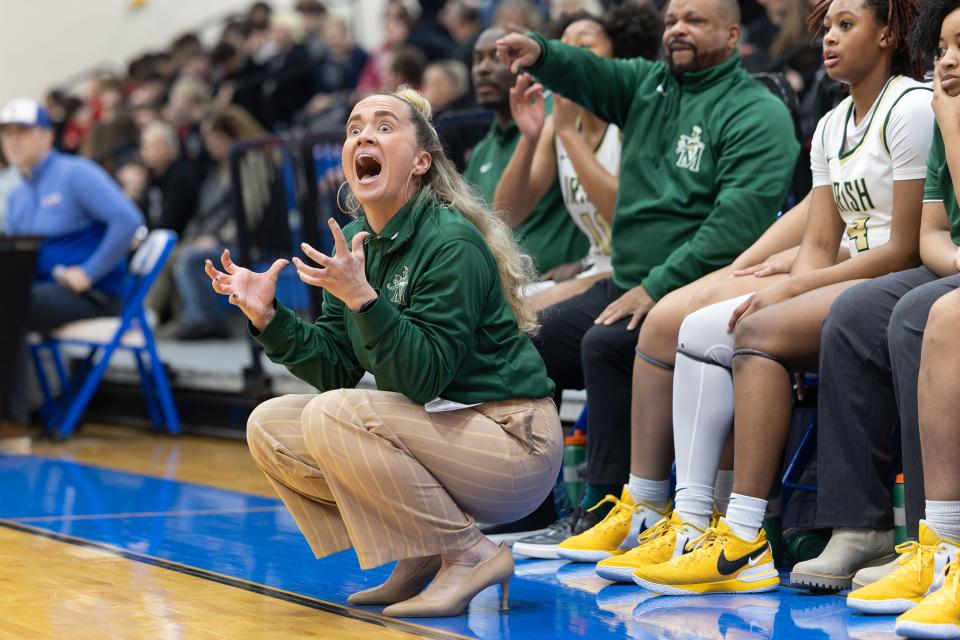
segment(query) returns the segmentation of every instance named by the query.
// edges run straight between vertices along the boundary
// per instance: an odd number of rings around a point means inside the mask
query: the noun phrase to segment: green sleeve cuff
[[[378,298],[371,308],[362,313],[350,312],[366,347],[370,348],[382,337],[393,328],[399,318],[399,311],[378,291]]]
[[[664,283],[662,278],[656,278],[648,276],[648,277],[641,281],[641,284],[648,295],[656,301],[659,301],[668,291],[668,286]]]
[[[274,299],[274,307],[277,312],[261,333],[248,321],[248,328],[250,335],[262,345],[267,353],[275,353],[284,350],[289,347],[291,337],[294,333],[293,328],[299,320],[295,314]]]
[[[547,40],[540,34],[533,32],[528,32],[526,35],[536,41],[540,47],[541,53],[537,61],[532,65],[523,69],[526,71],[535,71],[541,68],[545,64],[548,54],[549,49]]]

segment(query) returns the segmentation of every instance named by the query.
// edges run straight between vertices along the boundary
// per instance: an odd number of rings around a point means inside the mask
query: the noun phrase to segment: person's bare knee
[[[924,332],[925,342],[934,341],[943,345],[949,344],[956,341],[956,325],[960,317],[960,297],[948,294],[938,299],[931,307]]]
[[[734,350],[751,349],[776,355],[781,345],[781,335],[776,320],[771,313],[757,312],[745,318],[741,318],[734,329]]]
[[[640,328],[640,333],[637,346],[639,351],[650,357],[669,364],[674,363],[677,340],[679,329],[684,317],[684,311],[686,307],[686,296],[681,289],[666,295],[651,309]]]

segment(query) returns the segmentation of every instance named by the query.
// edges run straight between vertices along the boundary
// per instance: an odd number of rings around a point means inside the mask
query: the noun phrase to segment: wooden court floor
[[[397,639],[418,637],[400,630],[390,629],[133,560],[105,550],[77,545],[22,531],[0,527],[0,638],[35,639],[249,639],[292,638]],[[173,439],[136,429],[90,425],[66,443],[35,442],[32,451],[36,455],[272,497],[272,490],[249,456],[244,442],[185,435]]]

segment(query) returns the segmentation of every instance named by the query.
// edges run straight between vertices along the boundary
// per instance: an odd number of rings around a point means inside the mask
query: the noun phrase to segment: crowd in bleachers
[[[277,10],[264,1],[252,5],[246,13],[225,18],[217,42],[204,42],[192,32],[177,37],[166,50],[145,52],[130,61],[125,73],[96,72],[80,87],[53,90],[42,100],[52,120],[57,150],[93,159],[110,172],[142,211],[149,228],[171,228],[201,254],[236,243],[233,229],[210,221],[228,219],[232,201],[225,195],[228,179],[224,144],[262,137],[272,130],[339,128],[353,103],[372,92],[389,92],[404,84],[420,89],[432,104],[435,122],[444,114],[476,107],[470,74],[474,58],[474,45],[482,29],[492,25],[562,35],[563,16],[582,11],[599,16],[604,9],[594,0],[567,0],[536,4],[528,0],[477,3],[470,0],[419,3],[415,0],[389,0],[383,14],[384,42],[369,52],[355,44],[349,19],[330,12],[320,0],[301,0],[290,10]],[[798,33],[799,3],[770,2],[747,6],[743,53],[750,69],[784,71],[801,96],[813,82],[819,59],[805,32]],[[151,296],[151,305],[164,321],[175,319],[172,335],[186,339],[226,336],[212,303],[207,316],[189,310],[177,319],[181,283]],[[18,182],[15,168],[0,165],[0,195],[5,194]],[[656,38],[655,26],[623,37]],[[229,133],[211,131],[211,123],[232,122]],[[172,263],[180,263],[182,245]],[[460,167],[465,158],[454,157]]]
[[[236,242],[229,162],[229,145],[280,130],[337,129],[362,98],[408,85],[422,90],[435,117],[474,108],[493,113],[488,132],[470,149],[456,135],[440,141],[487,206],[500,214],[538,270],[538,280],[522,290],[540,316],[535,344],[560,401],[564,389],[587,389],[589,430],[584,491],[571,509],[560,489],[527,518],[485,532],[537,531],[517,542],[513,550],[538,557],[597,563],[597,574],[668,594],[770,590],[781,584],[762,526],[790,424],[796,373],[820,371],[821,484],[816,523],[834,534],[822,555],[794,568],[794,583],[819,590],[858,586],[850,605],[869,613],[903,613],[934,591],[960,543],[960,487],[938,483],[924,506],[920,438],[950,441],[938,419],[951,407],[946,389],[919,386],[931,374],[923,330],[928,313],[955,284],[957,207],[948,164],[956,143],[958,44],[938,36],[959,4],[943,0],[922,7],[912,0],[768,0],[757,2],[673,0],[666,7],[644,0],[601,6],[591,0],[487,2],[387,0],[382,45],[367,53],[353,42],[347,22],[315,1],[304,0],[289,14],[260,3],[225,25],[220,41],[210,49],[193,36],[178,37],[169,50],[133,60],[125,78],[97,76],[83,101],[55,91],[46,100],[58,149],[90,157],[112,173],[151,227],[171,228],[181,236],[175,259],[152,294],[151,307],[175,321],[179,338],[224,336],[222,313],[202,267]],[[894,551],[890,481],[901,467],[907,475],[907,523],[916,540]],[[944,81],[931,86],[924,74],[935,64]],[[902,463],[894,451],[896,424],[902,428]],[[905,620],[906,630],[922,628],[924,613]],[[278,362],[302,361],[276,349]],[[889,390],[881,400],[862,387]],[[924,392],[941,414],[923,407]],[[669,478],[676,459],[676,492]],[[393,283],[406,287],[406,270]]]

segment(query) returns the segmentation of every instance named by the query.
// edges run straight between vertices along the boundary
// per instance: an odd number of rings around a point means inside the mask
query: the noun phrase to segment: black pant
[[[902,464],[905,481],[906,522],[909,534],[914,537],[924,512],[923,469],[919,435],[917,390],[922,341],[929,311],[937,299],[960,286],[960,275],[941,278],[924,266],[868,281],[843,292],[833,305],[823,327],[820,356],[817,521],[823,527],[892,528],[891,478],[896,464],[893,446],[898,417],[900,429]]]
[[[38,283],[33,286],[25,327],[26,333],[35,332],[45,335],[68,322],[89,318],[118,315],[122,307],[122,300],[118,297],[93,289],[82,294],[76,294],[55,283]],[[25,341],[21,347],[8,397],[6,413],[14,420],[21,422],[27,422],[29,410],[29,354]]]
[[[634,349],[638,340],[639,328],[627,332],[628,317],[610,326],[595,325],[594,320],[610,304],[626,292],[614,285],[610,278],[598,282],[582,294],[544,310],[540,315],[541,329],[534,342],[546,365],[548,374],[557,386],[558,398],[563,389],[587,389],[588,404],[587,482],[594,484],[624,484],[628,478],[630,459],[630,411]]]

